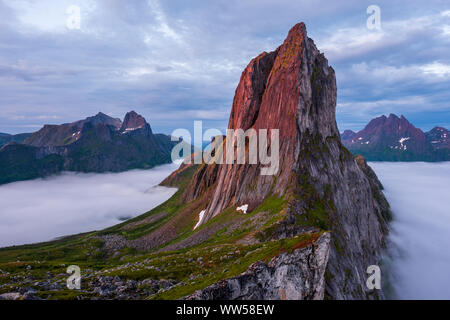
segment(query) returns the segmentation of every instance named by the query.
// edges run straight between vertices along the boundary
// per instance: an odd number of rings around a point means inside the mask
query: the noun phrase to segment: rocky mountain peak
[[[354,138],[356,134],[357,133],[351,130],[345,130],[341,135],[342,140],[345,140]]]
[[[260,174],[262,164],[202,164],[194,174],[182,196],[184,202],[201,199],[205,204],[198,208],[196,226],[201,226],[219,214],[228,214],[229,210],[245,207],[247,213],[251,213],[268,199],[281,198],[289,203],[283,220],[270,229],[265,236],[274,239],[291,237],[309,230],[332,230],[332,238],[328,271],[333,279],[333,284],[327,284],[327,294],[335,298],[365,298],[365,288],[356,274],[364,274],[367,266],[378,260],[386,231],[386,221],[389,217],[388,205],[379,189],[379,183],[368,165],[359,165],[353,157],[342,145],[337,127],[335,113],[337,90],[334,70],[328,64],[327,60],[307,35],[305,25],[300,22],[290,30],[283,44],[271,53],[264,52],[252,60],[243,72],[236,90],[228,127],[232,129],[279,129],[279,169],[273,176]],[[346,277],[344,269],[358,270],[354,276]],[[337,252],[344,247],[346,252]],[[185,165],[179,172],[187,170]],[[176,179],[177,173],[171,178]]]
[[[335,118],[336,88],[334,70],[328,66],[327,61],[307,35],[304,23],[299,23],[290,30],[283,44],[274,51],[269,53],[264,52],[252,60],[242,73],[234,98],[228,128],[232,129],[279,130],[281,154],[277,179],[260,175],[261,165],[223,166],[213,173],[219,181],[206,211],[204,222],[208,221],[229,205],[241,203],[247,204],[250,211],[257,207],[270,193],[281,195],[291,188],[292,169],[298,167],[299,142],[304,136],[308,138],[312,135],[320,136],[320,140],[330,136],[339,137]],[[186,199],[194,198],[198,193],[194,187]],[[257,185],[259,189],[256,193],[253,189],[252,185]]]
[[[382,116],[372,119],[364,129],[354,134],[346,133],[341,136],[343,143],[355,154],[362,154],[372,161],[442,161],[449,158],[450,141],[446,139],[446,133],[438,129],[425,133],[408,121],[406,117],[402,115],[399,117],[393,113],[388,116]],[[445,149],[443,152],[437,153],[432,150]]]
[[[89,122],[94,125],[101,124],[109,125],[113,126],[118,129],[120,128],[122,124],[121,120],[117,118],[113,118],[101,112],[99,112],[94,116],[86,118],[84,122]]]
[[[129,111],[125,116],[124,120],[120,129],[120,131],[132,131],[146,127],[147,125],[149,126],[145,119],[145,118],[138,114],[134,111]]]
[[[443,127],[436,126],[433,129],[426,133],[426,137],[428,141],[433,147],[434,150],[445,149],[450,150],[450,131]]]

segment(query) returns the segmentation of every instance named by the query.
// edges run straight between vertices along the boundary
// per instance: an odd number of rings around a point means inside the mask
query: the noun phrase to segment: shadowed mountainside
[[[62,171],[91,172],[117,172],[132,169],[144,169],[171,162],[171,151],[176,142],[172,142],[170,136],[159,134],[153,134],[150,126],[143,117],[133,111],[126,114],[123,124],[119,119],[115,119],[101,113],[83,120],[61,125],[47,125],[37,132],[30,135],[22,144],[10,143],[0,148],[0,184],[5,183],[42,177]]]

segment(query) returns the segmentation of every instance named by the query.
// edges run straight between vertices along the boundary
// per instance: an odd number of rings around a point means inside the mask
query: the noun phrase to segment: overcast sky
[[[83,118],[101,111],[121,119],[127,111],[133,109],[145,116],[155,131],[169,133],[176,128],[192,129],[194,120],[204,120],[206,127],[226,128],[233,96],[242,71],[251,59],[263,51],[271,51],[281,44],[290,28],[298,22],[305,21],[310,36],[336,70],[338,85],[338,99],[337,116],[340,129],[361,129],[372,117],[390,113],[403,114],[419,128],[429,129],[436,125],[450,127],[450,6],[449,0],[405,1],[372,1],[262,0],[189,1],[181,0],[104,1],[76,0],[0,0],[0,132],[18,133],[35,131],[44,124],[69,122]],[[377,4],[381,10],[381,30],[369,30],[366,26],[367,6]],[[80,30],[67,28],[68,9],[72,4],[81,8]]]

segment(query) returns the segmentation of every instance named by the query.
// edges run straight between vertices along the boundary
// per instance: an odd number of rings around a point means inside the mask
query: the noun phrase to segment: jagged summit
[[[375,175],[362,157],[356,161],[341,143],[335,117],[336,99],[337,92],[335,74],[324,56],[316,47],[312,39],[308,38],[304,23],[299,23],[291,29],[282,45],[272,52],[261,54],[252,60],[243,72],[236,90],[228,127],[232,129],[278,129],[280,134],[280,169],[275,176],[260,176],[261,164],[242,164],[202,165],[195,173],[182,197],[183,201],[191,201],[203,199],[204,207],[199,207],[197,214],[201,219],[195,222],[201,227],[220,215],[228,214],[230,208],[246,207],[250,213],[269,199],[282,197],[289,205],[282,211],[283,217],[277,224],[259,232],[263,238],[281,239],[316,230],[331,230],[330,252],[326,271],[330,281],[326,282],[326,291],[320,283],[316,283],[319,297],[325,293],[331,298],[367,298],[369,294],[358,276],[364,274],[367,266],[378,262],[385,242],[387,231],[387,222],[390,218],[389,206],[380,189],[380,184]],[[218,288],[208,290],[206,296],[214,296]],[[372,297],[381,297],[383,292],[377,292]],[[181,174],[187,169],[183,166],[177,174]],[[202,292],[196,297],[206,297]],[[349,274],[344,270],[356,270]]]
[[[171,137],[163,134],[153,134],[150,126],[143,117],[133,111],[126,114],[124,122],[100,112],[94,116],[71,123],[59,125],[47,125],[27,138],[23,143],[15,146],[6,145],[1,149],[0,162],[2,166],[0,184],[8,182],[46,176],[62,171],[93,172],[115,172],[139,168],[149,168],[157,165],[171,162],[171,149],[176,143],[171,141]]]
[[[450,131],[443,127],[438,126],[433,128],[433,129],[426,133],[427,139],[432,145],[435,150],[450,150]],[[450,157],[447,159],[450,160]]]
[[[147,125],[149,126],[145,119],[145,118],[138,114],[134,111],[129,111],[125,116],[124,120],[120,129],[120,131],[131,131],[145,127]]]
[[[341,135],[342,140],[346,147],[355,154],[363,154],[368,160],[375,161],[441,161],[450,159],[449,147],[446,147],[447,141],[445,137],[445,132],[441,135],[437,129],[426,133],[412,124],[402,115],[399,117],[392,113],[387,117],[384,115],[373,119],[366,125],[364,129],[356,133],[351,131],[346,131]]]
[[[292,28],[283,44],[271,53],[263,53],[251,61],[243,72],[235,94],[228,127],[232,129],[278,129],[280,136],[280,171],[275,180],[270,177],[260,176],[260,165],[228,166],[221,166],[217,173],[218,185],[206,210],[204,223],[219,213],[228,206],[242,203],[249,204],[249,210],[253,210],[270,194],[284,195],[291,187],[292,169],[298,167],[299,140],[303,134],[317,134],[323,137],[338,135],[338,131],[335,119],[336,85],[333,68],[329,67],[327,61],[307,35],[304,23],[299,23]],[[187,199],[192,198],[196,194],[195,190]]]

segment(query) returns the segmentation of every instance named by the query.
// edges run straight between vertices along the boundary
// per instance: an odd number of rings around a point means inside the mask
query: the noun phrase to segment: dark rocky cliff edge
[[[260,176],[260,165],[204,165],[195,174],[183,196],[186,201],[190,201],[208,191],[210,196],[202,223],[206,223],[228,207],[249,204],[250,211],[259,206],[267,197],[282,196],[289,200],[285,218],[261,233],[265,239],[283,239],[316,229],[329,231],[330,244],[325,236],[315,246],[298,253],[275,258],[267,265],[252,266],[247,272],[236,278],[229,279],[195,293],[191,298],[280,298],[280,290],[286,292],[286,298],[313,298],[354,299],[383,298],[382,291],[367,291],[365,284],[367,277],[366,270],[369,265],[380,264],[380,259],[386,240],[390,215],[389,206],[381,191],[381,183],[362,157],[354,158],[341,142],[335,119],[336,95],[337,91],[334,71],[306,33],[305,25],[301,22],[291,29],[285,42],[274,52],[264,53],[253,59],[244,71],[236,91],[229,124],[230,129],[264,128],[280,130],[280,170],[276,176]],[[311,261],[310,270],[305,270],[304,261]],[[258,287],[260,291],[253,291],[252,287]],[[290,260],[296,267],[288,265]],[[292,272],[296,275],[292,281]]]

